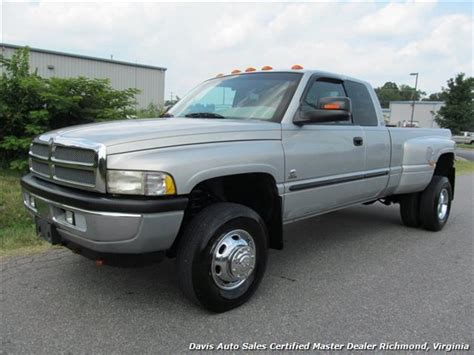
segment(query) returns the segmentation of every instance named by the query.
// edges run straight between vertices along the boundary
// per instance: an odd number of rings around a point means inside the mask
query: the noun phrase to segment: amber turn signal
[[[328,103],[323,105],[323,109],[328,110],[337,110],[341,108],[341,106],[337,103]]]

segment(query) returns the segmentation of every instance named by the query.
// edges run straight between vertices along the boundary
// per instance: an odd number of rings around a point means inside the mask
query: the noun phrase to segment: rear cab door
[[[352,114],[353,124],[358,126],[364,131],[365,162],[365,166],[364,170],[366,183],[363,189],[366,199],[382,197],[388,183],[391,152],[391,141],[389,131],[385,125],[383,119],[383,115],[376,95],[372,88],[366,83],[348,79],[344,81],[344,86],[347,93],[352,102]]]

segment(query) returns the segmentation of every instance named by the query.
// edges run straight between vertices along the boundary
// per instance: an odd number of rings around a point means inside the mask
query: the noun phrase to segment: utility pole
[[[410,127],[413,127],[414,112],[415,106],[415,100],[417,91],[418,75],[420,73],[410,73],[411,76],[416,76],[415,83],[415,88],[412,97],[412,109],[411,114]]]

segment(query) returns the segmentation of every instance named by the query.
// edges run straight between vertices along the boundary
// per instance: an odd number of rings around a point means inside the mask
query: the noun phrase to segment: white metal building
[[[391,124],[390,119],[390,109],[382,108],[382,110],[384,121],[387,124]]]
[[[161,106],[164,102],[165,68],[160,67],[100,58],[66,53],[34,48],[30,48],[30,67],[32,71],[37,70],[39,75],[46,78],[51,77],[62,77],[64,78],[82,76],[92,78],[104,78],[109,79],[112,86],[116,89],[138,88],[140,92],[137,96],[137,108],[145,108],[150,102]],[[20,46],[0,43],[1,53],[4,57],[9,58]]]
[[[444,101],[415,101],[413,121],[415,127],[430,128],[440,128],[435,121],[436,114],[444,105]],[[410,124],[413,101],[392,101],[390,104],[390,124],[401,127],[406,126]]]

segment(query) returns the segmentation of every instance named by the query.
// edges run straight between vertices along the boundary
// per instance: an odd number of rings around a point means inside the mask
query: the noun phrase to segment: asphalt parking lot
[[[211,314],[191,304],[181,296],[175,278],[175,267],[173,259],[147,268],[123,269],[104,266],[96,267],[93,262],[62,249],[49,251],[40,255],[16,257],[2,262],[1,301],[1,352],[45,354],[68,353],[182,353],[188,350],[189,343],[300,342],[403,342],[407,343],[458,342],[473,344],[473,202],[474,174],[458,177],[454,204],[448,225],[439,234],[401,226],[397,206],[386,207],[380,204],[355,207],[288,226],[286,230],[286,248],[282,251],[271,251],[266,276],[254,297],[244,306],[224,314]]]

